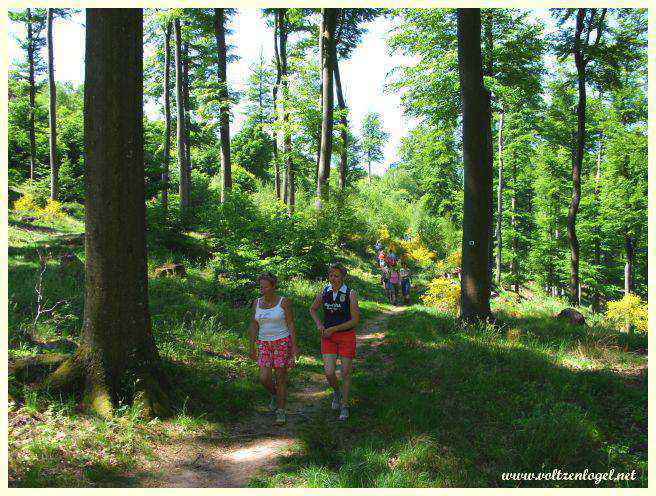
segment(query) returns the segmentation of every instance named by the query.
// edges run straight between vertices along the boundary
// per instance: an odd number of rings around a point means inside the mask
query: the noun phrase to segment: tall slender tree
[[[144,412],[162,416],[170,412],[167,393],[168,384],[152,334],[149,310],[145,228],[145,195],[143,149],[143,26],[141,9],[88,9],[86,23],[84,132],[85,150],[85,182],[86,190],[85,213],[86,234],[85,239],[85,301],[83,338],[76,353],[47,378],[46,384],[54,389],[84,384],[84,404],[91,410],[105,417],[111,416],[115,405],[128,394],[125,384],[135,384],[134,402],[143,406]]]
[[[229,110],[227,78],[227,62],[225,32],[225,22],[224,9],[214,9],[215,15],[214,24],[217,49],[217,68],[219,88],[220,110],[220,128],[221,150],[221,202],[225,201],[227,193],[232,186],[230,156]]]
[[[48,59],[49,98],[49,125],[50,129],[49,138],[51,182],[50,195],[51,200],[57,200],[59,183],[58,179],[59,165],[57,159],[57,138],[56,115],[56,92],[54,72],[53,37],[53,8],[47,9],[47,37]]]
[[[364,157],[367,161],[368,166],[367,173],[368,184],[371,184],[371,163],[382,160],[384,156],[382,148],[387,140],[388,134],[382,128],[381,115],[374,112],[368,112],[363,119],[361,134],[362,138],[362,148]]]
[[[328,200],[329,192],[329,183],[330,165],[332,153],[333,125],[333,86],[334,68],[336,52],[335,47],[335,32],[337,16],[337,9],[322,9],[321,40],[322,97],[322,115],[320,157],[317,178],[316,207],[321,208],[322,204]]]
[[[484,319],[490,315],[489,294],[490,296],[489,265],[490,216],[492,193],[492,169],[489,95],[483,84],[483,71],[481,51],[481,20],[480,9],[457,9],[458,57],[463,125],[464,190],[462,250],[462,280],[460,317],[464,319]]]
[[[167,216],[168,210],[169,165],[170,161],[171,127],[170,98],[170,42],[172,27],[171,20],[166,21],[165,33],[164,56],[164,101],[165,133],[164,164],[162,174],[162,203],[165,217]]]
[[[183,83],[183,76],[181,54],[181,27],[179,18],[175,18],[174,23],[174,57],[176,81],[175,80],[176,94],[177,122],[177,146],[179,177],[180,177],[179,184],[180,208],[182,212],[186,211],[190,205],[190,191],[187,172],[186,147],[185,138],[185,113]]]

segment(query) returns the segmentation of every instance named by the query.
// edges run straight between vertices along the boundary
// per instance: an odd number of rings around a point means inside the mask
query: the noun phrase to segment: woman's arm
[[[296,333],[295,324],[293,316],[293,312],[291,300],[285,298],[282,305],[284,312],[287,325],[290,332],[290,337],[292,348],[292,355],[298,358],[300,354],[296,344]]]
[[[351,319],[341,324],[327,328],[324,332],[324,334],[327,338],[329,336],[334,332],[338,331],[347,330],[353,328],[357,325],[360,319],[360,312],[356,294],[354,290],[351,290],[350,295],[349,302],[351,315]]]
[[[325,329],[320,319],[317,314],[317,311],[322,304],[322,292],[320,291],[317,295],[310,309],[310,313],[315,323],[318,330],[323,333]]]
[[[253,307],[252,311],[251,320],[249,327],[249,345],[250,357],[253,359],[257,359],[257,356],[255,348],[255,343],[257,334],[259,330],[259,325],[255,318],[255,314],[257,302],[257,298],[253,303],[252,307]]]

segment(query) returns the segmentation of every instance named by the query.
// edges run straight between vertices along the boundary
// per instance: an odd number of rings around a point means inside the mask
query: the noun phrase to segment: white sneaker
[[[332,405],[331,405],[333,410],[339,410],[341,405],[341,395],[338,391],[333,393]]]
[[[286,420],[286,413],[284,409],[278,409],[276,413],[276,417],[275,421],[276,425],[281,425],[285,424]]]
[[[345,421],[347,420],[349,416],[349,412],[348,407],[342,405],[339,417],[340,422],[341,421]]]

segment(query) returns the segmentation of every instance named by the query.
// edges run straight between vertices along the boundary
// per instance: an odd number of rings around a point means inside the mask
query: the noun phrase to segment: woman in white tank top
[[[253,302],[253,310],[251,322],[249,329],[250,339],[250,354],[251,358],[258,361],[259,369],[259,381],[271,395],[269,407],[272,411],[276,410],[276,424],[283,424],[285,420],[285,408],[287,392],[286,375],[287,369],[292,368],[296,358],[300,356],[295,339],[296,332],[293,317],[291,301],[275,293],[277,277],[269,272],[260,276],[259,281],[262,296]],[[276,380],[274,385],[271,371],[275,370]],[[257,341],[257,352],[255,347]]]

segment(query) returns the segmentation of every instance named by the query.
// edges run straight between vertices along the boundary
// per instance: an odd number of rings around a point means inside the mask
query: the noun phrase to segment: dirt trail
[[[319,373],[312,373],[309,377],[305,376],[302,384],[292,384],[289,391],[286,425],[280,427],[274,426],[272,414],[258,411],[241,423],[233,425],[229,434],[216,437],[194,438],[177,444],[158,447],[156,454],[159,460],[149,463],[141,475],[135,475],[137,485],[144,487],[245,487],[255,475],[273,471],[280,458],[292,450],[297,439],[298,428],[301,423],[310,420],[317,408],[325,408],[326,401],[318,401],[327,395],[325,376]],[[385,336],[385,322],[388,317],[404,311],[404,307],[395,307],[364,322],[357,335],[358,358],[366,356],[382,343]]]

